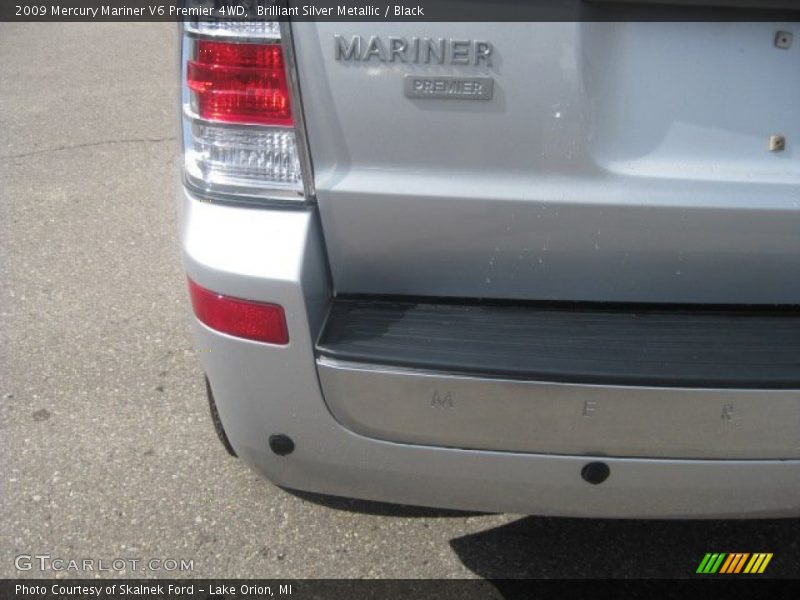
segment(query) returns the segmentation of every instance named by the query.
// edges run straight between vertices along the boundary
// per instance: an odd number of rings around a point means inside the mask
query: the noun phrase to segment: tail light
[[[187,62],[187,86],[193,95],[195,111],[203,119],[243,124],[250,123],[268,125],[293,126],[292,110],[282,48],[280,44],[260,44],[199,40],[196,44],[196,55]]]
[[[191,21],[184,25],[182,54],[184,171],[186,185],[195,192],[211,199],[234,200],[242,202],[285,201],[303,202],[313,196],[310,168],[294,67],[293,51],[288,23],[265,21],[216,21]]]

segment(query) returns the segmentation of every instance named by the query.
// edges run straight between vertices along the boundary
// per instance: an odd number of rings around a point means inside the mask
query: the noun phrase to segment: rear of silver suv
[[[241,459],[276,483],[289,488],[392,502],[487,511],[610,517],[788,516],[800,514],[800,105],[800,51],[796,23],[753,22],[395,23],[197,23],[185,25],[182,48],[185,177],[179,200],[181,239],[194,312],[194,330],[220,434]]]

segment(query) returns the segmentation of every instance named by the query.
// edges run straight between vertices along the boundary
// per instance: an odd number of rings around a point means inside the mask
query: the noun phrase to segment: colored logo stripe
[[[749,553],[731,553],[723,565],[719,572],[723,574],[730,574],[739,573],[744,566],[745,562],[750,555]]]
[[[773,553],[706,553],[697,569],[696,573],[707,574],[738,574],[742,573],[751,574],[762,574],[773,557]]]
[[[712,574],[716,573],[727,554],[724,553],[707,553],[697,570],[696,573]]]
[[[773,553],[757,553],[752,555],[752,558],[745,568],[744,573],[759,574],[764,572],[768,563],[772,560]]]

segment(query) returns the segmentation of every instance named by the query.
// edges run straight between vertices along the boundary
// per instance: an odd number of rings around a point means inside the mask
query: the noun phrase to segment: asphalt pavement
[[[291,494],[268,483],[226,454],[214,434],[207,411],[202,375],[189,335],[188,305],[176,238],[175,209],[177,138],[177,38],[174,24],[0,24],[0,511],[0,577],[146,576],[303,578],[342,577],[690,577],[706,551],[774,552],[770,575],[800,574],[800,520],[684,522],[587,520],[468,514]],[[71,560],[141,560],[137,565],[98,573],[40,569],[34,555]],[[150,559],[184,561],[187,570],[142,570]]]

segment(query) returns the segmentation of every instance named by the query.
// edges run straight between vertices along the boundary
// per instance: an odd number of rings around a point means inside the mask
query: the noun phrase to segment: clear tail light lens
[[[271,128],[255,128],[239,129],[194,123],[190,137],[191,146],[185,149],[186,174],[192,180],[217,190],[257,194],[267,181],[271,187],[302,191],[301,170],[295,136],[293,130],[278,130]]]
[[[311,169],[302,145],[305,139],[298,107],[294,106],[293,94],[286,57],[288,40],[283,37],[278,22],[198,22],[185,25],[183,49],[183,83],[185,180],[189,187],[209,197],[242,201],[285,200],[302,201],[309,197],[304,170]]]
[[[281,40],[280,24],[276,21],[259,21],[255,20],[241,21],[234,21],[219,19],[208,19],[186,22],[186,32],[212,37],[218,36],[226,38],[255,38]]]

